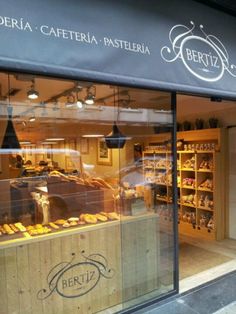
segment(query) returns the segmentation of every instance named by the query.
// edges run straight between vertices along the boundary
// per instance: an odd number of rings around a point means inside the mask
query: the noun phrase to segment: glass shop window
[[[143,295],[153,298],[173,289],[174,260],[173,225],[173,200],[172,173],[173,165],[172,142],[173,117],[171,109],[170,94],[159,91],[145,90],[87,82],[55,79],[32,75],[0,73],[0,145],[0,244],[9,243],[29,244],[31,239],[54,241],[54,237],[61,239],[61,245],[68,242],[68,230],[74,238],[79,236],[79,246],[72,241],[67,256],[57,260],[62,263],[69,260],[69,256],[79,257],[82,251],[87,253],[87,259],[94,254],[99,257],[100,267],[104,267],[104,272],[100,269],[99,285],[106,285],[106,289],[91,288],[90,299],[95,300],[100,298],[102,302],[90,302],[90,313],[97,312],[118,305],[122,308],[144,301]],[[51,293],[64,300],[63,295],[73,295],[77,281],[63,281],[61,295],[57,295],[56,289]],[[76,303],[67,301],[67,305],[71,312],[76,309]],[[40,304],[36,296],[32,295],[32,304]],[[79,299],[86,306],[87,293]],[[47,272],[56,265],[50,260]],[[45,272],[45,283],[42,278],[42,289],[47,284]],[[105,275],[108,263],[112,270]]]

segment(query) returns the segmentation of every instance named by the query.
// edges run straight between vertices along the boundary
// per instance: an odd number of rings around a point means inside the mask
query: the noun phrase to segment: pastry
[[[54,229],[59,229],[59,226],[52,222],[49,223],[50,227],[52,227]]]
[[[62,225],[66,223],[66,220],[62,219],[59,219],[57,220],[53,223],[60,225]]]
[[[38,230],[34,229],[31,229],[27,232],[32,236],[38,235]]]
[[[26,230],[26,229],[21,222],[18,222],[13,225],[21,231],[21,232],[25,232]]]
[[[1,226],[0,227],[0,231],[2,234],[6,234],[6,233],[5,229]]]
[[[42,229],[43,228],[42,224],[36,224],[35,227],[37,229]]]
[[[51,229],[46,226],[44,227],[43,228],[44,233],[50,233],[51,231]]]
[[[84,221],[85,214],[81,214],[79,218],[80,221]]]
[[[107,217],[108,219],[108,213],[107,212],[103,212],[103,211],[98,214],[100,214]]]
[[[19,230],[14,224],[9,224],[10,228],[16,233],[20,231]]]
[[[70,223],[66,222],[61,226],[65,228],[66,228],[70,227]]]
[[[77,217],[72,217],[68,219],[68,222],[78,222],[79,220],[79,218]]]
[[[97,223],[97,219],[95,215],[89,214],[85,214],[84,219],[85,222],[91,224],[96,224]]]
[[[115,212],[108,212],[107,215],[110,220],[119,220],[119,215]]]
[[[78,222],[76,221],[71,221],[69,222],[70,226],[77,226],[78,224]]]
[[[29,231],[34,229],[35,228],[31,225],[30,225],[26,227],[26,230]]]
[[[38,228],[34,229],[37,231],[37,234],[44,234],[44,228],[43,227],[42,228]]]
[[[81,221],[81,219],[78,223],[78,225],[85,225],[86,224],[85,221]]]
[[[4,224],[3,227],[7,234],[10,235],[14,234],[15,233],[10,227],[8,224]]]
[[[95,215],[97,219],[98,220],[104,222],[108,220],[108,218],[104,215],[97,213],[99,214],[95,214]]]

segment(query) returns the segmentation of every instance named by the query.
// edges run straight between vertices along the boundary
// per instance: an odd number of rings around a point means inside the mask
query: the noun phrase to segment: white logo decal
[[[174,26],[169,33],[169,37],[171,48],[167,46],[162,47],[161,52],[161,56],[165,61],[170,63],[174,62],[178,59],[181,59],[184,65],[190,73],[191,73],[196,77],[201,80],[209,82],[214,82],[221,79],[226,71],[232,76],[236,78],[236,65],[230,64],[227,50],[220,40],[215,36],[206,34],[203,29],[203,25],[198,26],[201,32],[201,36],[194,35],[195,25],[191,20],[191,26],[189,27],[179,24]]]

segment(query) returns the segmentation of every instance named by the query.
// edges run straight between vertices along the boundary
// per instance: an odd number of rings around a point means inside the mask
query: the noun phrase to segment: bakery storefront
[[[34,1],[1,0],[0,27],[0,145],[0,313],[97,313],[130,311],[177,293],[179,284],[178,251],[178,229],[185,235],[216,241],[227,237],[226,191],[221,186],[225,173],[227,128],[219,128],[218,120],[214,115],[209,129],[204,128],[201,114],[195,130],[191,130],[191,122],[184,120],[186,111],[178,118],[183,129],[176,133],[176,103],[186,100],[184,95],[176,96],[176,92],[212,96],[216,100],[236,97],[234,88],[236,53],[231,41],[236,25],[233,19],[225,21],[224,30],[216,23],[224,15],[196,2],[181,1],[182,12],[176,17],[179,1],[171,1],[169,6],[151,1],[148,7],[145,2],[121,1],[114,3],[107,1]],[[208,19],[213,11],[216,18]],[[222,35],[225,43],[219,41]]]

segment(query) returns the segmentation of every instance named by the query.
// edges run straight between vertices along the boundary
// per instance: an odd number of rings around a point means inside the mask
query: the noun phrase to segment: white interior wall
[[[229,129],[229,237],[233,239],[236,239],[236,127]]]

